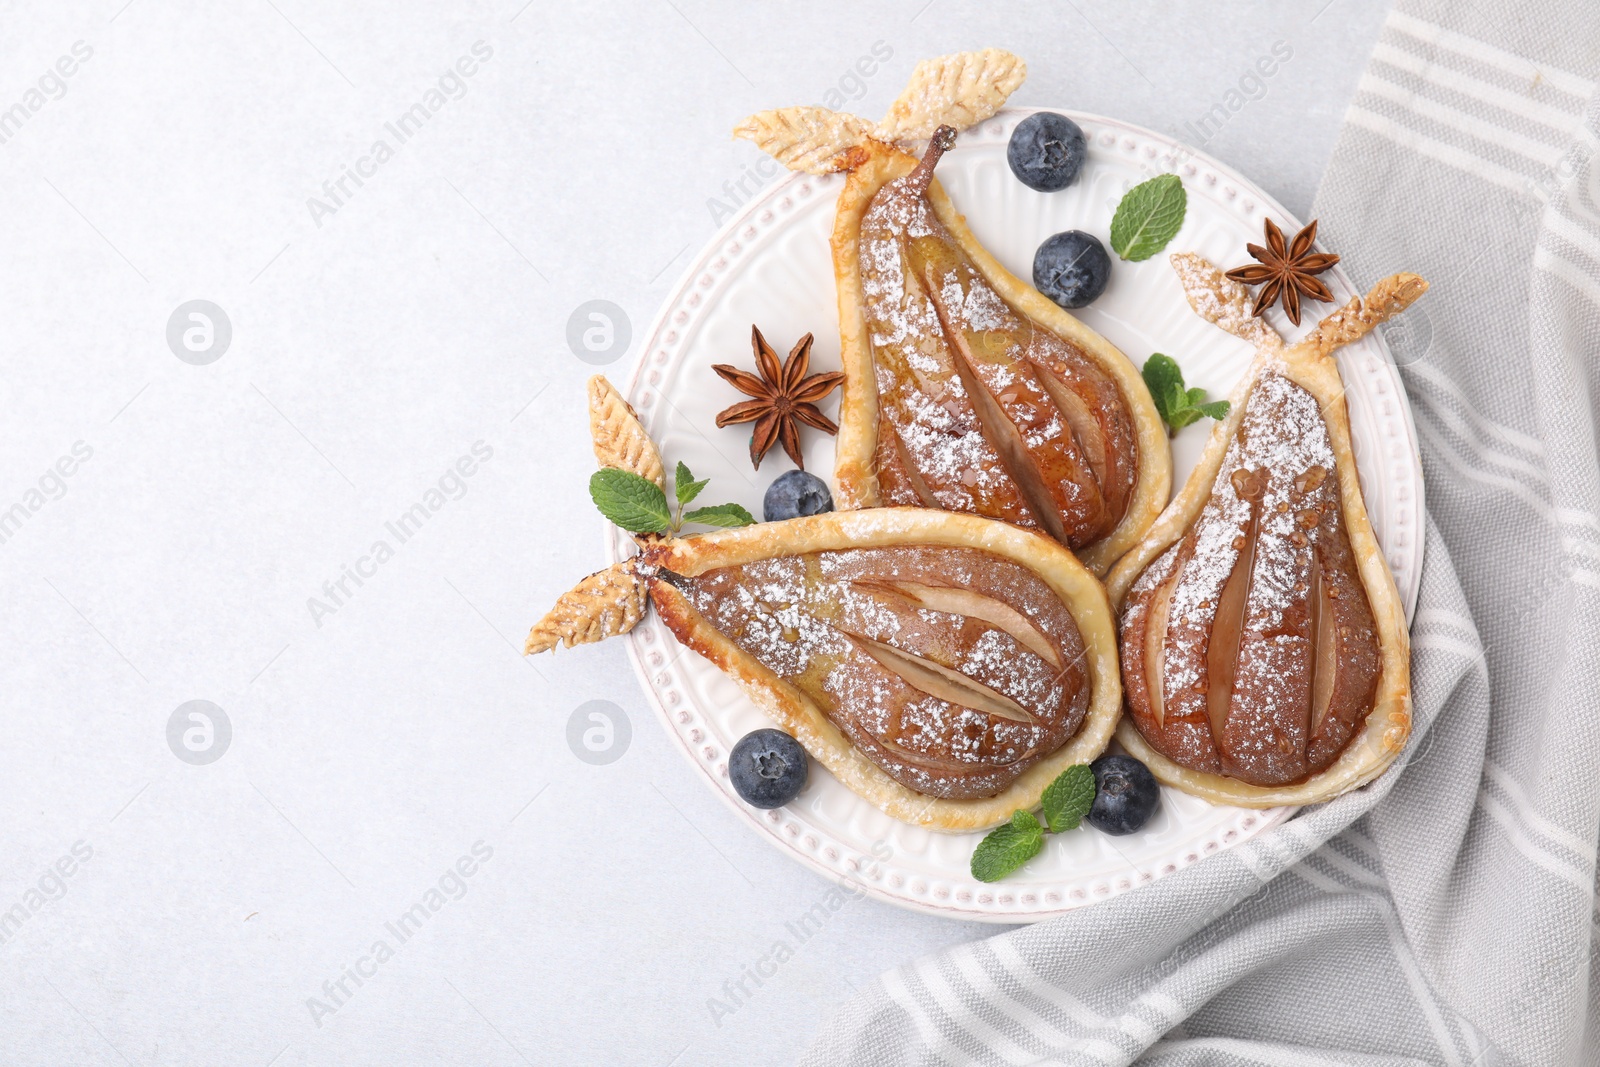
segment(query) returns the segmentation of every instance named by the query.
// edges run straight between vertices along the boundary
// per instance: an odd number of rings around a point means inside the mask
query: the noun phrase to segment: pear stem
[[[924,155],[916,167],[905,179],[906,188],[918,194],[926,191],[932,180],[935,167],[944,153],[954,145],[957,131],[949,125],[942,125],[934,131]]]

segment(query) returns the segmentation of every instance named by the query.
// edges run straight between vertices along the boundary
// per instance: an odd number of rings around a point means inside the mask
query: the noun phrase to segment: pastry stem
[[[949,125],[942,125],[934,131],[925,154],[914,170],[909,173],[905,180],[907,190],[917,194],[924,193],[932,181],[934,169],[944,153],[954,145],[957,131]]]

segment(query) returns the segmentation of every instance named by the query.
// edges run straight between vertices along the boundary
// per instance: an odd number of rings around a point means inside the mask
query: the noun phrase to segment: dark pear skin
[[[1298,783],[1330,766],[1362,728],[1375,697],[1382,666],[1376,625],[1342,518],[1340,480],[1356,474],[1338,469],[1320,406],[1312,394],[1282,375],[1268,372],[1252,390],[1209,497],[1188,531],[1148,567],[1129,592],[1120,626],[1126,707],[1137,729],[1156,750],[1184,767],[1264,787]]]
[[[866,319],[872,344],[879,399],[878,470],[882,500],[889,505],[916,505],[971,512],[1043,530],[1069,547],[1082,548],[1109,535],[1127,512],[1138,476],[1138,447],[1133,415],[1114,381],[1087,353],[1010,306],[984,276],[936,214],[927,195],[934,167],[952,139],[936,136],[916,170],[879,190],[861,222],[860,260]]]
[[[1034,764],[1055,752],[1077,732],[1087,714],[1090,686],[1081,634],[1066,607],[1042,580],[1017,563],[978,549],[912,545],[781,556],[670,579],[714,628],[811,700],[874,763],[899,783],[927,796],[955,799],[993,797]]]

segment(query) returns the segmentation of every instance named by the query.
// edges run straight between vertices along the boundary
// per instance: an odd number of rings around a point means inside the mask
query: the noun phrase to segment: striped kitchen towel
[[[1384,27],[1315,203],[1324,245],[1338,249],[1360,288],[1395,270],[1414,270],[1433,282],[1428,298],[1388,328],[1421,439],[1429,517],[1421,596],[1412,631],[1416,731],[1402,763],[1368,788],[1306,812],[1278,829],[1149,886],[1065,917],[932,956],[889,973],[831,1023],[802,1062],[811,1067],[919,1064],[1600,1064],[1600,975],[1596,975],[1595,866],[1600,827],[1600,463],[1595,442],[1600,371],[1600,109],[1590,103],[1600,62],[1600,12],[1591,0],[1466,5],[1452,0],[1401,0]]]

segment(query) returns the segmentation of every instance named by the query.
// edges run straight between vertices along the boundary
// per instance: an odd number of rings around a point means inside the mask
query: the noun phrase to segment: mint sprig
[[[1182,371],[1172,358],[1160,353],[1153,353],[1144,364],[1142,376],[1160,416],[1169,428],[1169,436],[1175,436],[1178,431],[1203,417],[1221,420],[1228,416],[1231,406],[1228,400],[1206,402],[1207,391],[1201,388],[1186,389]]]
[[[726,528],[734,528],[753,524],[755,520],[746,509],[737,504],[729,503],[698,508],[685,514],[684,507],[698,496],[709,480],[695,480],[686,465],[680,461],[676,468],[674,482],[675,510],[669,506],[665,492],[653,481],[635,473],[617,468],[601,468],[590,479],[590,494],[596,506],[607,519],[623,529],[633,533],[676,533],[690,523]]]
[[[725,528],[735,528],[750,525],[755,522],[753,517],[743,506],[733,503],[728,503],[699,508],[689,512],[683,516],[683,523],[694,523]]]
[[[590,494],[596,506],[607,519],[619,527],[634,533],[666,533],[673,529],[673,518],[669,510],[664,492],[652,481],[632,472],[616,468],[604,468],[595,472],[590,479]]]
[[[1016,810],[1010,821],[987,834],[974,851],[970,866],[971,874],[981,882],[994,882],[1015,871],[1042,851],[1045,831],[1031,812]]]
[[[695,481],[687,465],[680,461],[676,465],[674,481],[675,496],[680,506],[686,505],[694,500],[708,483],[709,479]]]
[[[1092,806],[1095,794],[1094,776],[1089,764],[1075,764],[1062,772],[1045,790],[1041,798],[1044,824],[1030,811],[1016,810],[1009,821],[993,830],[980,841],[971,858],[970,871],[974,878],[986,883],[1000,880],[1018,869],[1041,852],[1046,832],[1059,833],[1077,828]]]
[[[1075,829],[1091,809],[1095,795],[1095,782],[1091,768],[1086,764],[1076,764],[1064,771],[1044,791],[1041,801],[1045,822],[1051,832],[1059,833]]]
[[[1110,229],[1110,239],[1113,250],[1123,259],[1129,261],[1146,260],[1164,248],[1182,227],[1186,211],[1187,195],[1180,179],[1174,174],[1163,174],[1135,186],[1124,195],[1115,212]]]

